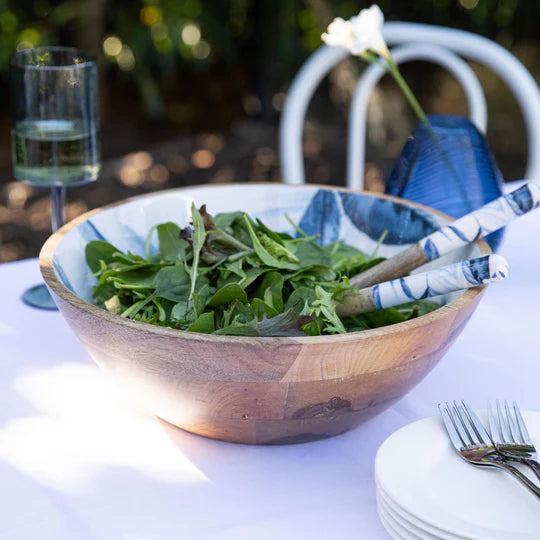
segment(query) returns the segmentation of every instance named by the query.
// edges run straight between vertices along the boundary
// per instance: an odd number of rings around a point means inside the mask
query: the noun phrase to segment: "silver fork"
[[[476,415],[463,401],[459,404],[455,400],[452,405],[446,402],[446,406],[438,405],[444,423],[453,445],[463,459],[476,466],[493,467],[504,470],[512,475],[533,492],[540,499],[540,489],[516,468],[510,465],[506,461],[495,449],[485,429]]]
[[[507,401],[504,401],[504,412],[498,399],[496,401],[497,416],[496,416],[490,403],[488,403],[489,423],[490,427],[491,437],[496,449],[500,454],[508,459],[526,464],[532,469],[539,480],[540,478],[540,465],[537,460],[537,454],[517,404],[514,400],[513,405],[513,413]]]

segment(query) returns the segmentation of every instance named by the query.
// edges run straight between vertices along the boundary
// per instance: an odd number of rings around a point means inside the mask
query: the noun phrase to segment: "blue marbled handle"
[[[434,270],[390,281],[373,286],[371,292],[373,303],[377,309],[381,309],[452,292],[501,280],[507,276],[508,270],[508,264],[505,258],[500,255],[494,254],[464,261]]]
[[[455,221],[450,225],[446,226],[422,239],[419,243],[429,260],[433,260],[458,248],[468,244],[477,238],[497,230],[516,218],[526,213],[540,205],[540,183],[531,182],[526,184],[509,194],[500,197],[495,200]]]

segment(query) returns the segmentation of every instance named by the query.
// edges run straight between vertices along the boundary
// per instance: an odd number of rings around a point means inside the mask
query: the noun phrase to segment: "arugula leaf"
[[[326,333],[346,333],[346,330],[335,310],[334,300],[333,299],[332,294],[324,290],[321,286],[317,285],[315,288],[315,292],[317,299],[313,302],[312,307],[314,314],[320,317],[327,323],[324,329]]]
[[[217,307],[231,302],[237,300],[241,302],[248,303],[248,298],[246,293],[242,287],[236,283],[228,283],[219,289],[208,301],[207,305],[211,307]]]
[[[279,312],[283,311],[283,285],[285,281],[282,275],[275,272],[268,272],[264,277],[259,287],[257,295],[260,298],[267,304],[275,309]]]
[[[199,317],[203,313],[205,308],[208,303],[208,300],[211,296],[211,290],[209,284],[203,284],[198,291],[193,293],[193,308],[196,316]]]
[[[187,298],[189,291],[189,277],[184,267],[179,265],[162,268],[155,276],[156,286],[152,296],[157,297],[164,298],[174,302],[178,302]]]
[[[324,325],[321,320],[316,318],[312,321],[302,326],[302,330],[306,335],[315,336],[319,336],[323,334]]]
[[[225,263],[224,268],[230,272],[242,278],[246,278],[247,277],[246,272],[242,269],[243,263],[242,259],[238,259],[233,262],[227,263]]]
[[[266,233],[259,231],[256,233],[257,237],[266,251],[276,258],[282,261],[287,261],[293,263],[298,263],[299,259],[288,249],[281,243],[276,242],[273,238],[269,237]]]
[[[322,249],[320,245],[314,241],[318,239],[322,236],[319,234],[315,234],[317,235],[310,236],[302,229],[301,229],[299,225],[294,222],[288,214],[285,214],[285,218],[292,226],[300,237],[301,237],[302,241],[307,241],[311,243],[320,249]]]
[[[143,258],[128,251],[127,254],[117,251],[112,256],[114,261],[123,263],[129,266],[134,265],[141,265],[146,263],[147,261]]]
[[[273,307],[269,305],[259,298],[254,298],[251,303],[251,310],[253,317],[258,320],[261,320],[265,317],[269,318],[277,316],[279,313],[279,311]]]
[[[260,322],[256,323],[254,322],[239,324],[232,324],[212,332],[218,335],[239,335],[241,336],[268,337],[301,336],[306,335],[300,329],[303,325],[312,320],[312,317],[300,316],[294,309],[290,309],[285,312],[279,314],[271,318],[265,318]]]
[[[383,310],[378,310],[363,314],[363,318],[369,326],[371,328],[376,328],[382,326],[389,323],[394,324],[402,322],[408,320],[408,316],[400,311],[400,310],[394,307],[392,308],[387,308]]]
[[[131,270],[133,271],[121,272],[117,271],[113,272],[109,271],[103,274],[101,281],[111,283],[118,289],[140,290],[147,289],[155,289],[158,274],[153,271],[149,271]]]
[[[201,314],[194,323],[189,326],[188,331],[203,333],[213,333],[215,329],[214,320],[214,311],[212,311]]]
[[[156,298],[163,298],[175,302],[179,302],[183,301],[187,298],[189,291],[189,277],[183,266],[169,266],[161,269],[152,279],[155,283],[155,290],[148,296],[135,304],[121,314],[125,317],[133,317],[144,307],[151,301]]]
[[[416,308],[415,316],[422,316],[426,314],[431,312],[440,307],[436,302],[425,299],[421,299],[413,303]]]
[[[283,269],[297,269],[298,265],[294,263],[279,260],[269,253],[263,246],[254,231],[246,215],[244,213],[244,220],[256,253],[263,263],[271,267]]]
[[[269,228],[258,218],[256,218],[256,222],[260,231],[267,235],[270,238],[279,244],[285,246],[284,240],[292,240],[291,236],[285,233],[278,233],[274,231]]]
[[[286,311],[274,317],[267,319],[265,318],[260,322],[256,326],[260,336],[273,336],[277,337],[282,336],[299,336],[306,335],[300,330],[302,326],[313,320],[312,316],[299,315],[294,308],[291,308]]]
[[[230,212],[222,213],[218,214],[213,217],[214,224],[219,228],[229,233],[232,233],[232,226],[235,220],[243,220],[243,212],[237,211],[235,212]]]
[[[238,283],[245,289],[246,288],[256,281],[259,277],[267,272],[272,271],[268,268],[254,267],[246,271],[246,277],[241,279]]]
[[[179,237],[181,230],[179,226],[171,222],[167,222],[157,226],[157,230],[159,242],[159,251],[163,259],[172,262],[177,262],[185,259],[186,251],[189,245],[187,241],[180,238]]]
[[[117,292],[115,288],[113,283],[106,282],[108,283],[99,283],[95,285],[92,291],[92,298],[94,298],[98,305],[104,306],[105,302],[112,297],[116,295]]]
[[[295,254],[300,260],[300,268],[307,268],[316,265],[322,265],[327,267],[331,266],[332,262],[331,258],[327,252],[317,244],[309,243],[302,243],[297,245]]]
[[[189,298],[191,301],[195,288],[200,252],[204,243],[206,234],[205,229],[204,222],[194,203],[192,203],[191,211],[192,215],[193,225],[192,241],[193,259],[191,270],[191,286],[189,294]]]
[[[367,271],[367,270],[381,262],[385,260],[385,258],[379,257],[377,258],[371,259],[367,261],[361,265],[353,269],[354,274],[356,274]]]
[[[357,331],[385,326],[402,322],[424,315],[440,307],[438,304],[432,301],[423,299],[403,305],[351,316],[344,318],[343,323],[348,332]]]
[[[196,316],[193,303],[186,300],[182,300],[174,305],[171,311],[171,321],[178,323],[181,325],[190,324],[195,320]]]
[[[106,241],[98,240],[93,240],[86,245],[85,252],[86,262],[93,273],[99,272],[101,269],[100,261],[102,261],[107,265],[113,261],[113,255],[120,251],[115,247]]]
[[[159,322],[163,322],[165,321],[167,317],[167,313],[162,303],[159,299],[153,297],[152,301],[153,305],[157,308],[157,314],[158,320]]]

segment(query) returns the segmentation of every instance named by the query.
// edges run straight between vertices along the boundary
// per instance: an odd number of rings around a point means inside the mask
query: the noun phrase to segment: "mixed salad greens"
[[[108,242],[97,240],[89,242],[86,247],[87,264],[98,281],[92,290],[96,304],[113,313],[139,321],[194,332],[248,336],[283,336],[337,334],[368,329],[401,322],[429,312],[439,307],[435,302],[423,300],[395,308],[386,309],[340,319],[334,305],[343,301],[344,295],[353,291],[348,278],[366,270],[382,260],[376,253],[367,254],[341,241],[322,246],[317,243],[318,236],[309,236],[287,217],[297,233],[297,237],[271,230],[258,219],[253,220],[242,212],[221,213],[211,217],[204,205],[198,209],[192,205],[192,225],[182,228],[171,222],[163,223],[152,228],[148,233],[145,256],[122,252]],[[157,233],[159,250],[151,254],[151,240]]]

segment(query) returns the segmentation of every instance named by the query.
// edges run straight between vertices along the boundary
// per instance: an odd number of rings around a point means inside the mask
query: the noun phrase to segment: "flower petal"
[[[370,48],[370,44],[368,40],[362,38],[362,39],[357,38],[353,40],[353,41],[350,48],[352,54],[358,56],[359,56],[363,53],[368,49]]]
[[[325,43],[332,46],[343,46],[349,49],[353,39],[352,26],[351,21],[345,21],[341,18],[335,18],[333,22],[328,26],[327,33],[322,34],[322,38]]]
[[[381,30],[384,23],[384,15],[379,6],[375,4],[366,10],[370,15],[372,22]]]
[[[377,32],[372,35],[370,41],[369,49],[378,54],[382,56],[388,56],[388,48],[386,43],[381,32]]]
[[[341,46],[347,48],[354,55],[361,55],[368,49],[382,56],[388,56],[388,49],[382,34],[382,29],[384,22],[384,16],[378,5],[372,5],[370,8],[361,10],[358,15],[353,17],[348,22],[338,17],[329,25],[326,33],[323,33],[321,37],[326,44],[332,46]]]
[[[363,43],[368,42],[367,48],[380,55],[385,56],[388,54],[388,49],[382,34],[382,29],[384,22],[384,16],[378,5],[374,5],[369,8],[361,10],[359,14],[350,20],[355,41],[359,40]]]

